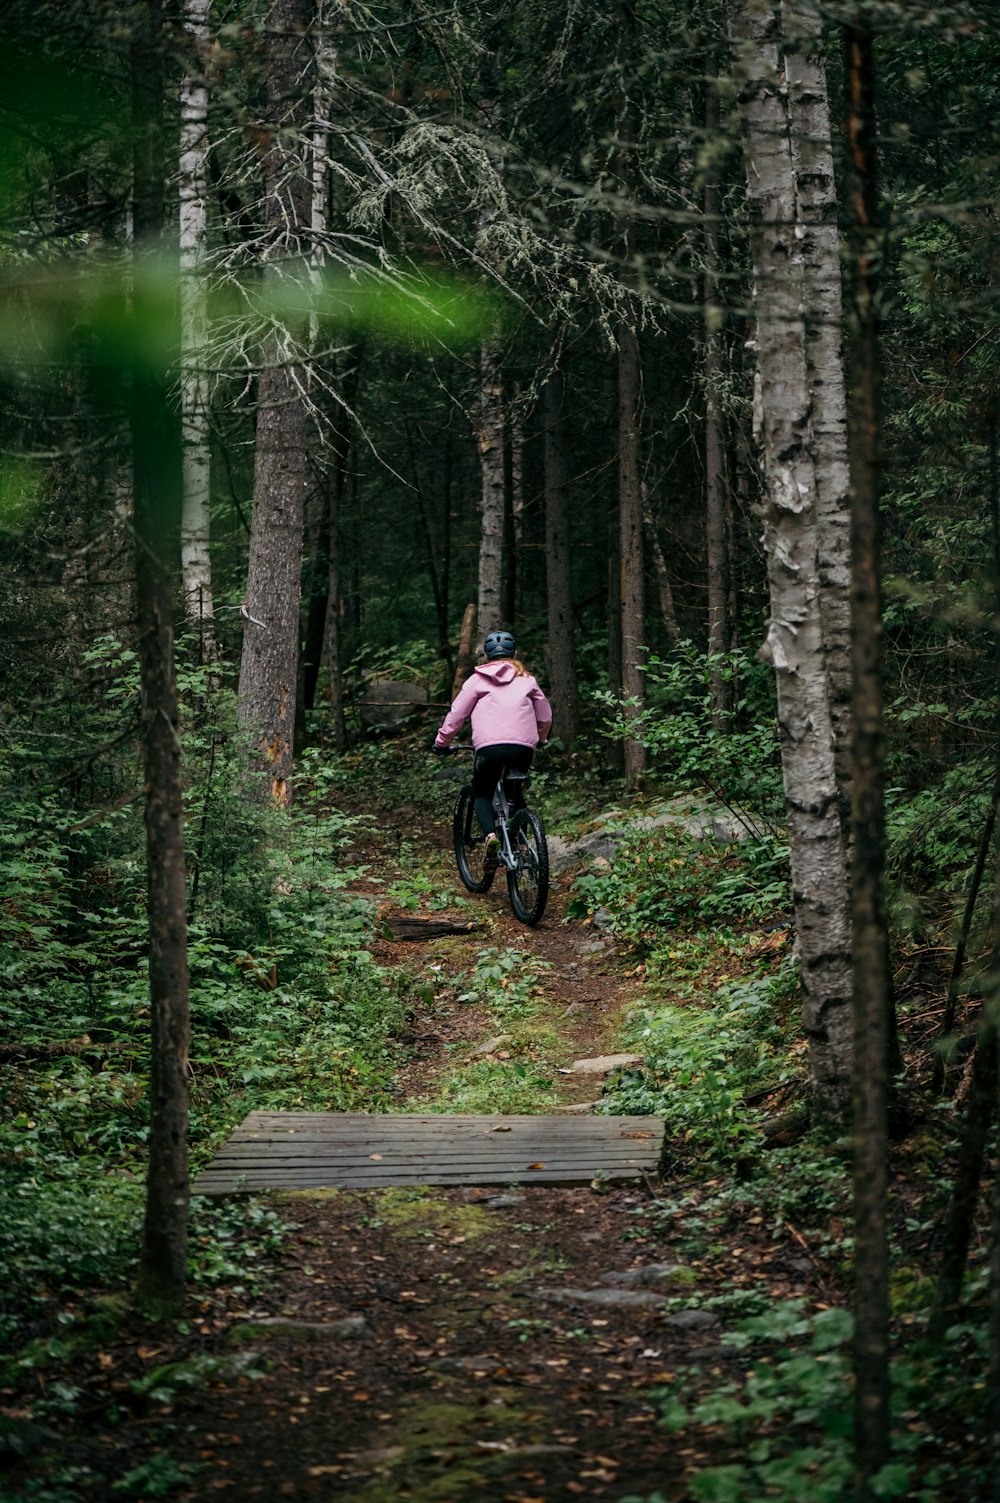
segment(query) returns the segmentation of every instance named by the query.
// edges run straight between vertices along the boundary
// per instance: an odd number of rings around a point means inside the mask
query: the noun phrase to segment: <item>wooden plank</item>
[[[590,1134],[572,1131],[520,1133],[495,1129],[487,1133],[457,1137],[443,1133],[439,1135],[426,1134],[405,1138],[395,1135],[368,1134],[361,1137],[340,1135],[335,1133],[269,1135],[251,1138],[235,1136],[229,1140],[229,1146],[247,1154],[282,1152],[307,1153],[331,1144],[360,1151],[384,1145],[397,1152],[424,1152],[447,1148],[455,1152],[476,1152],[483,1144],[494,1145],[531,1143],[578,1144],[582,1150],[658,1140],[662,1133],[650,1129],[612,1134]]]
[[[283,1188],[376,1188],[394,1185],[482,1185],[587,1183],[597,1175],[609,1179],[634,1179],[656,1170],[663,1137],[663,1121],[646,1117],[480,1116],[252,1112],[196,1180],[195,1194],[224,1194]]]
[[[609,1181],[638,1182],[644,1175],[640,1168],[623,1168],[619,1166],[583,1173],[579,1170],[547,1170],[532,1172],[482,1170],[473,1176],[462,1174],[448,1176],[427,1171],[404,1172],[403,1168],[381,1178],[370,1175],[329,1175],[320,1173],[295,1177],[258,1175],[217,1176],[203,1175],[194,1184],[193,1193],[207,1196],[247,1193],[269,1190],[293,1190],[318,1188],[341,1189],[370,1189],[429,1186],[450,1187],[514,1187],[588,1184],[597,1177]]]
[[[264,1124],[294,1128],[311,1124],[336,1124],[340,1127],[359,1126],[376,1126],[386,1129],[398,1128],[404,1130],[417,1126],[479,1129],[491,1124],[504,1123],[514,1125],[565,1124],[582,1123],[590,1130],[609,1124],[656,1124],[661,1120],[648,1116],[605,1115],[570,1118],[544,1113],[528,1114],[462,1114],[440,1113],[429,1114],[384,1113],[354,1114],[330,1112],[267,1112],[255,1111],[248,1114],[238,1130]]]

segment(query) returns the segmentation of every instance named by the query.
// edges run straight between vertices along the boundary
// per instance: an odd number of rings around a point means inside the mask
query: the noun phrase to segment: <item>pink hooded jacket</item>
[[[551,706],[536,680],[531,675],[521,675],[509,660],[496,660],[479,665],[462,686],[436,736],[436,746],[448,746],[471,714],[473,746],[477,749],[498,744],[522,745],[533,748],[547,735],[552,723]]]

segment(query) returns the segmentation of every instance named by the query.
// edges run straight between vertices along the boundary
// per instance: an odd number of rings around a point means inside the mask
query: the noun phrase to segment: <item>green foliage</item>
[[[0,942],[3,1035],[36,1052],[10,1074],[0,1113],[0,1185],[8,1211],[0,1225],[0,1256],[8,1270],[4,1335],[29,1311],[131,1278],[140,1230],[147,1113],[148,1019],[143,832],[136,807],[127,805],[98,820],[81,820],[66,790],[31,786],[9,784],[0,836],[0,900],[7,919]],[[254,1107],[361,1110],[387,1102],[399,1033],[408,1014],[411,983],[406,972],[384,973],[368,952],[373,909],[348,891],[357,870],[343,858],[355,825],[330,804],[325,770],[318,758],[305,758],[297,806],[289,818],[248,800],[240,769],[238,740],[206,692],[204,674],[181,674],[190,715],[200,715],[189,737],[187,804],[190,852],[191,1140],[195,1162]],[[194,1278],[246,1282],[267,1265],[278,1226],[252,1210],[228,1214],[201,1206],[191,1228]],[[110,643],[94,648],[111,682],[94,729],[134,692],[134,658]]]
[[[469,974],[467,989],[457,997],[460,1002],[478,1002],[488,1007],[493,1015],[502,1020],[527,1016],[534,1010],[534,1000],[539,993],[545,970],[550,969],[550,962],[513,948],[486,947],[479,951],[475,964]]]
[[[460,1114],[507,1115],[530,1114],[544,1111],[551,1106],[554,1087],[552,1080],[530,1064],[486,1059],[473,1061],[451,1079],[444,1082],[436,1096],[419,1100],[413,1104],[419,1111],[437,1111]]]
[[[638,1017],[635,1042],[645,1055],[644,1068],[621,1071],[609,1089],[604,1109],[617,1114],[649,1114],[663,1117],[670,1152],[687,1157],[709,1157],[715,1165],[728,1163],[758,1142],[760,1117],[744,1103],[747,1094],[764,1085],[776,1086],[789,1075],[786,1008],[796,983],[793,968],[787,964],[779,971],[756,979],[722,985],[709,1008],[702,1005],[663,1005],[643,1011]]]
[[[853,1463],[851,1341],[854,1323],[848,1310],[835,1305],[809,1314],[801,1300],[788,1300],[740,1322],[723,1340],[743,1356],[744,1372],[735,1379],[706,1383],[704,1369],[682,1369],[658,1395],[662,1425],[691,1444],[700,1434],[740,1458],[739,1462],[698,1467],[687,1480],[691,1499],[758,1503],[777,1498],[793,1503],[804,1497],[836,1503],[850,1493]],[[985,1384],[956,1387],[953,1353],[932,1361],[908,1349],[892,1365],[893,1419],[890,1459],[872,1481],[875,1498],[913,1498],[927,1503],[956,1494],[971,1495],[980,1480],[968,1457],[969,1430],[985,1421]]]
[[[623,737],[627,730],[649,751],[658,774],[682,789],[709,789],[725,803],[738,805],[769,820],[779,818],[783,807],[774,692],[773,673],[754,658],[742,652],[712,658],[696,643],[687,639],[675,645],[669,657],[648,656],[646,667],[646,704],[637,722],[608,695],[597,695],[609,713],[608,728],[615,737]],[[710,686],[713,670],[730,686],[734,707],[727,712],[712,711]]]
[[[672,935],[700,929],[706,921],[741,924],[760,923],[786,911],[790,902],[787,844],[772,835],[719,846],[669,826],[661,828],[638,828],[619,846],[610,865],[578,877],[569,911],[573,918],[607,910],[612,931],[653,955],[671,943]]]
[[[157,1451],[147,1460],[135,1466],[112,1484],[113,1490],[127,1498],[164,1497],[181,1486],[191,1484],[197,1474],[205,1468],[200,1464],[193,1464],[189,1461],[178,1463],[168,1451]]]

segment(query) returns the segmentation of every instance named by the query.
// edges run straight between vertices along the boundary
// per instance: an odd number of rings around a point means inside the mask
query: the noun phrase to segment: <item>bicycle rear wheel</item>
[[[484,893],[492,886],[496,871],[496,864],[488,868],[485,863],[484,850],[485,838],[475,817],[473,789],[468,786],[462,789],[456,806],[453,823],[453,843],[459,875],[465,887],[471,892],[479,894]]]
[[[549,890],[549,858],[544,828],[540,817],[528,809],[520,809],[514,815],[509,824],[510,841],[515,860],[514,868],[507,872],[508,894],[513,912],[520,921],[530,926],[536,925],[543,917]]]

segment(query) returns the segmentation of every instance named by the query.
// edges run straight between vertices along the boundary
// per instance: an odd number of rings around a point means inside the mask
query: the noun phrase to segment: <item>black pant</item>
[[[473,786],[477,819],[485,835],[495,830],[492,802],[495,789],[504,769],[527,773],[533,760],[533,749],[524,745],[498,744],[477,749],[473,775]],[[519,780],[508,789],[508,797],[512,810],[524,807],[523,786]]]

